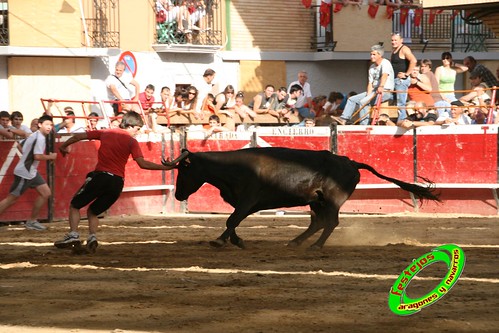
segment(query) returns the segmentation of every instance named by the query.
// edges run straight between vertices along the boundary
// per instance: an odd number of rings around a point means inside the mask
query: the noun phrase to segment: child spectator
[[[9,129],[13,134],[13,138],[16,140],[24,139],[26,138],[33,133],[31,129],[27,126],[22,124],[24,118],[23,117],[22,113],[18,111],[13,111],[10,118],[11,120],[11,125]]]

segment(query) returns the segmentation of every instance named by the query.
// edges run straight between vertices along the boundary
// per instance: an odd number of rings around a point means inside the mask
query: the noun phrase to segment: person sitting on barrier
[[[284,114],[288,114],[289,111],[285,108],[285,104],[288,98],[287,88],[285,87],[280,87],[277,91],[273,93],[270,99],[270,103],[269,114],[277,118],[281,118],[284,117]]]
[[[95,169],[88,174],[84,183],[71,200],[69,210],[69,222],[70,232],[61,239],[54,242],[54,246],[58,248],[68,248],[77,247],[81,245],[78,229],[80,221],[80,210],[89,204],[87,214],[89,229],[89,234],[86,245],[89,252],[95,252],[98,245],[96,234],[98,230],[99,220],[98,216],[110,208],[119,198],[123,189],[126,163],[128,163],[130,155],[141,169],[154,170],[172,170],[174,166],[154,163],[145,159],[138,142],[135,137],[144,123],[140,114],[130,111],[124,115],[119,129],[90,131],[73,135],[58,148],[64,157],[70,152],[69,146],[83,140],[97,140],[101,142],[97,154],[98,160]]]
[[[10,115],[8,111],[0,111],[0,137],[4,140],[13,139],[14,135],[10,130],[10,124],[11,120],[10,119]]]
[[[470,77],[471,85],[473,90],[467,94],[459,98],[459,101],[463,103],[465,106],[472,105],[483,106],[485,100],[490,99],[490,96],[486,93],[487,85],[483,81],[481,75],[476,72],[471,72]]]
[[[370,57],[372,63],[368,71],[368,78],[367,91],[351,97],[347,101],[345,108],[341,116],[339,117],[331,116],[338,124],[343,125],[350,121],[356,109],[360,107],[360,125],[367,125],[369,122],[369,105],[374,105],[378,94],[382,94],[382,102],[386,101],[392,98],[391,92],[394,87],[394,73],[391,63],[387,59],[383,58],[384,50],[382,46],[377,44],[371,47]]]
[[[14,134],[13,139],[17,140],[21,140],[26,138],[33,133],[31,129],[27,126],[22,124],[24,118],[22,113],[19,111],[13,111],[10,117],[11,121],[11,125],[9,129],[13,134]]]
[[[217,115],[211,115],[209,118],[208,123],[209,127],[205,130],[205,138],[211,137],[210,136],[214,133],[216,133],[230,131],[230,129],[226,127],[221,124],[220,119]]]
[[[14,169],[14,179],[8,195],[0,203],[0,214],[13,205],[26,190],[33,187],[38,193],[38,197],[34,201],[30,217],[26,222],[25,226],[27,229],[41,231],[48,229],[37,220],[43,206],[51,195],[51,191],[46,182],[37,170],[40,161],[54,161],[57,157],[57,153],[53,152],[46,154],[46,138],[53,128],[52,116],[44,115],[38,119],[38,130],[27,138],[22,146],[22,156]]]
[[[465,112],[465,107],[463,103],[459,101],[453,101],[451,109],[451,115],[449,116],[445,115],[441,116],[436,120],[435,124],[444,126],[447,125],[467,125],[471,124],[471,120],[469,116]]]
[[[257,94],[253,98],[247,106],[252,109],[256,114],[268,114],[271,109],[271,98],[274,93],[275,89],[274,85],[269,84],[265,87],[264,91]]]
[[[420,73],[420,65],[415,65],[410,75],[410,83],[407,92],[409,101],[422,102],[429,106],[434,106],[434,101],[430,93],[432,89],[430,80],[427,76]]]
[[[422,75],[426,76],[429,80],[431,84],[431,91],[432,91],[431,95],[434,102],[434,106],[440,117],[445,111],[450,115],[450,108],[451,104],[443,99],[441,94],[439,92],[439,85],[434,73],[432,71],[432,61],[428,59],[423,59],[420,63],[420,71]]]
[[[416,102],[414,105],[415,113],[407,116],[407,118],[402,121],[398,126],[407,129],[424,126],[428,126],[435,125],[436,121],[438,117],[437,113],[432,109],[428,109],[426,104],[423,102]]]

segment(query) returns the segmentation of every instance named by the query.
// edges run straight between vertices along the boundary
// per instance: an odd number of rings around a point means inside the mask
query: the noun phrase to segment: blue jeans
[[[353,114],[361,105],[366,105],[359,111],[360,125],[369,125],[369,113],[370,107],[376,103],[376,97],[373,95],[377,94],[373,92],[367,96],[367,92],[364,92],[353,96],[349,98],[346,104],[343,112],[340,117],[345,121],[350,120]],[[391,93],[384,92],[382,98],[382,102],[392,99]],[[374,96],[370,102],[368,101]]]
[[[310,108],[304,107],[298,107],[300,108],[296,108],[299,113],[301,117],[306,118],[315,118],[315,115],[310,112]]]
[[[397,91],[396,95],[397,99],[397,106],[405,106],[407,101],[407,91],[410,84],[410,76],[405,79],[395,78],[394,81],[395,84],[393,89]]]

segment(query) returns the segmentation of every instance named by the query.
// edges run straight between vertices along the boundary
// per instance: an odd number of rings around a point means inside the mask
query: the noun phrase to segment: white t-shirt
[[[290,93],[290,88],[295,84],[299,85],[303,88],[303,92],[302,93],[297,99],[297,101],[295,105],[296,108],[300,108],[304,106],[306,103],[308,98],[312,98],[311,87],[310,89],[310,84],[306,81],[304,85],[301,85],[299,81],[294,81],[289,85],[288,89],[288,93]]]
[[[24,142],[22,152],[23,150],[22,156],[16,166],[14,170],[14,174],[25,179],[33,179],[36,175],[39,161],[34,159],[34,154],[45,154],[46,142],[46,138],[40,131],[36,131],[36,132],[28,137]]]
[[[109,100],[113,100],[117,98],[115,97],[110,88],[112,84],[114,85],[123,99],[125,100],[129,100],[135,95],[134,88],[130,83],[133,79],[131,75],[127,73],[123,73],[123,74],[119,79],[113,74],[111,74],[106,78],[105,83],[108,90],[108,96]]]

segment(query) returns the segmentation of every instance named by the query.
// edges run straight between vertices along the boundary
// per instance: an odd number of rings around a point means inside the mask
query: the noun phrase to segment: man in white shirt
[[[108,89],[108,96],[109,100],[132,101],[138,101],[138,98],[140,90],[139,84],[132,76],[125,72],[125,63],[121,61],[118,61],[115,66],[115,72],[107,77],[105,81],[106,86]],[[137,104],[115,103],[113,105],[114,115],[121,111],[129,111],[131,110],[138,111],[139,109]]]
[[[288,88],[288,94],[289,94],[292,86],[297,84],[301,86],[303,90],[302,94],[298,98],[295,105],[295,109],[298,111],[301,118],[315,118],[315,113],[311,110],[312,102],[312,95],[310,85],[307,81],[308,79],[308,73],[302,70],[298,74],[298,80],[291,83]]]

